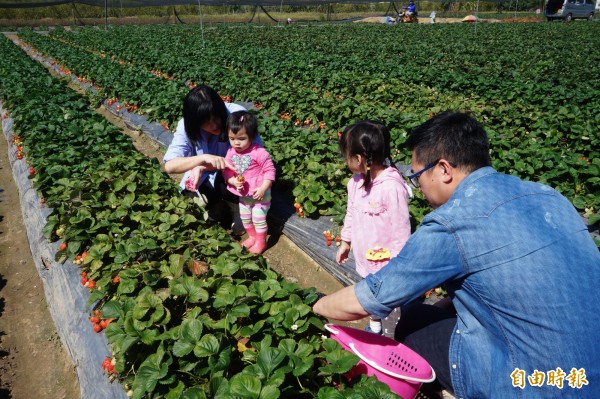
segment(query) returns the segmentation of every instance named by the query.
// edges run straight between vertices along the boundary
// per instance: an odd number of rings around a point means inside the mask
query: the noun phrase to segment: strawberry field
[[[337,151],[337,133],[350,123],[363,119],[380,119],[392,129],[395,161],[409,164],[410,154],[402,148],[408,131],[443,109],[469,111],[482,121],[490,135],[493,164],[500,171],[551,185],[561,191],[592,224],[599,222],[600,186],[600,24],[534,24],[427,25],[399,26],[357,24],[280,27],[214,25],[201,32],[199,26],[145,26],[54,30],[47,36],[22,30],[18,38],[58,63],[62,70],[101,89],[84,97],[76,94],[8,39],[0,37],[0,99],[15,128],[9,134],[17,165],[26,162],[29,176],[44,206],[51,209],[43,232],[47,240],[61,243],[55,260],[78,267],[95,309],[90,326],[105,334],[113,355],[100,366],[134,397],[201,398],[338,398],[394,398],[385,385],[363,378],[350,384],[341,376],[358,360],[330,340],[322,340],[322,322],[310,312],[317,292],[288,283],[269,269],[263,257],[246,254],[221,228],[206,226],[198,206],[178,194],[177,185],[152,161],[135,151],[128,138],[89,108],[90,104],[117,102],[129,111],[139,113],[169,129],[181,118],[182,99],[192,84],[207,83],[234,102],[252,103],[260,118],[262,136],[279,169],[278,189],[290,192],[289,206],[299,201],[306,217],[339,217],[344,214],[345,186],[349,173]],[[419,197],[411,203],[411,212],[418,221],[428,208]],[[340,393],[333,385],[349,387]]]
[[[592,216],[600,206],[599,192],[598,125],[598,24],[575,24],[560,27],[555,24],[480,25],[475,32],[472,26],[438,26],[398,29],[377,25],[355,24],[351,25],[298,27],[288,29],[247,26],[217,26],[204,32],[204,49],[198,26],[128,27],[114,28],[106,32],[95,29],[56,32],[49,38],[30,33],[22,36],[42,52],[51,55],[72,72],[103,87],[103,95],[137,107],[151,118],[172,126],[181,116],[181,99],[191,83],[205,82],[233,101],[253,102],[262,112],[262,125],[267,144],[281,170],[282,182],[290,187],[308,216],[343,214],[346,172],[336,151],[337,132],[350,122],[365,118],[382,120],[391,127],[394,138],[397,162],[408,163],[408,154],[401,149],[406,132],[426,119],[428,115],[449,108],[470,111],[485,124],[492,139],[494,165],[499,171],[550,184],[568,197],[580,211]],[[546,42],[568,50],[548,51]],[[571,37],[578,37],[578,46],[570,46]],[[420,202],[413,212],[419,217]]]

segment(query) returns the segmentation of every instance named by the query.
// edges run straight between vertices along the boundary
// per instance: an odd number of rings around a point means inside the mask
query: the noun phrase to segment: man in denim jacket
[[[406,144],[412,152],[412,174],[409,178],[436,210],[425,217],[400,254],[381,270],[360,282],[321,299],[314,306],[314,312],[336,320],[356,320],[371,314],[382,319],[397,306],[405,307],[395,336],[427,359],[434,369],[443,388],[454,392],[457,398],[600,398],[600,253],[576,210],[561,194],[547,186],[498,173],[490,166],[488,138],[482,126],[469,115],[445,112],[430,119],[411,133]],[[452,310],[413,302],[424,292],[442,284],[446,287],[453,306]]]

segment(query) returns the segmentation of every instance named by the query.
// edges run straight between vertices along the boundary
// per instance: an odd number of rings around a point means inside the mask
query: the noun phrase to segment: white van
[[[570,21],[574,19],[585,19],[592,20],[595,13],[595,7],[594,0],[549,0],[546,5],[545,12],[548,21],[551,21],[555,19],[561,19],[566,21]]]

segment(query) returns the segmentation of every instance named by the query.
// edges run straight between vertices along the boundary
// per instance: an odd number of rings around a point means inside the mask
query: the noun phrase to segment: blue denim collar
[[[481,178],[498,172],[491,166],[482,167],[472,172],[464,178],[455,190],[451,198],[455,196],[459,192],[463,191],[477,180]]]

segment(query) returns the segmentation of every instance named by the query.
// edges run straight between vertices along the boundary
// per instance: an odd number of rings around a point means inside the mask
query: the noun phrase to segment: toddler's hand
[[[258,190],[257,188],[253,194],[253,199],[258,200],[258,201],[262,200],[266,191],[267,190],[259,186]]]
[[[243,177],[238,175],[239,176],[234,176],[229,179],[228,179],[227,183],[231,186],[233,186],[239,193],[244,187],[245,181]]]
[[[234,184],[235,188],[239,191],[242,191],[244,187],[244,182],[243,182],[236,180]]]

